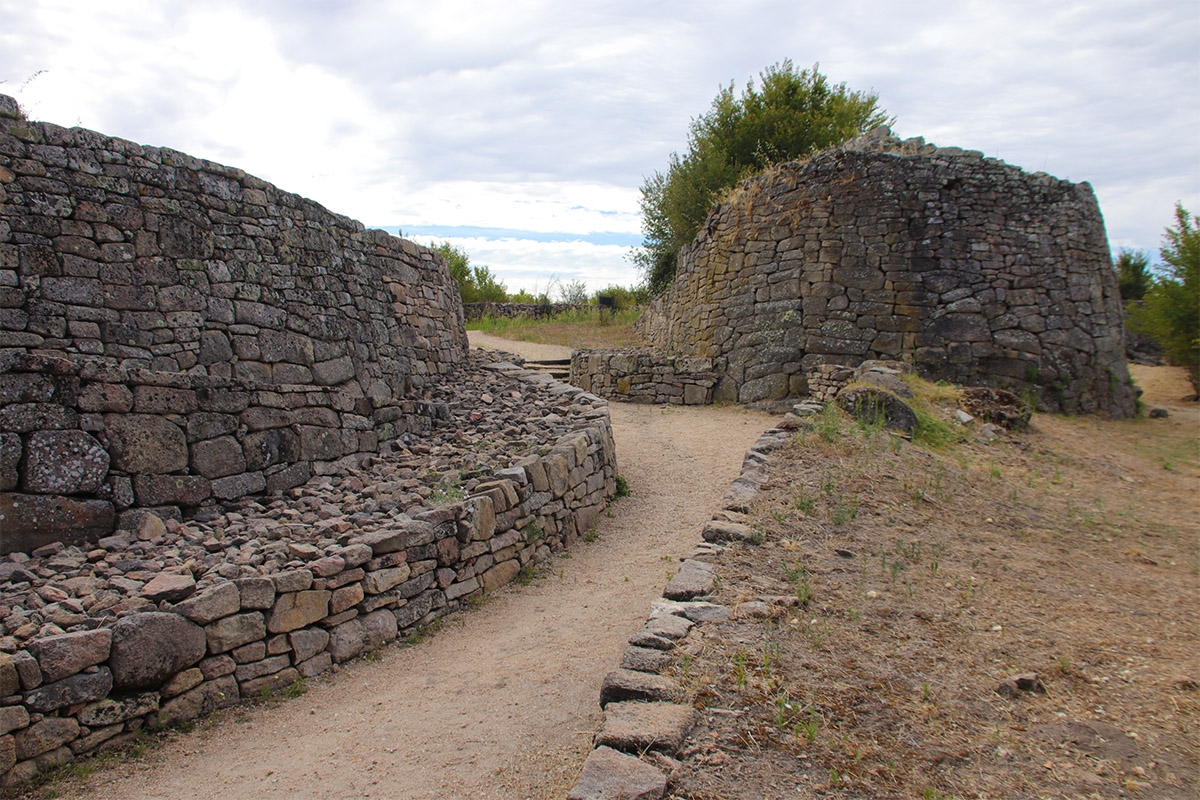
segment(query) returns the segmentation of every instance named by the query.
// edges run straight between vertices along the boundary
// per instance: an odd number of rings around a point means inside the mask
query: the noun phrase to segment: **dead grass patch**
[[[686,751],[672,792],[675,798],[866,797],[1193,797],[1200,786],[1197,728],[1200,709],[1200,614],[1195,601],[1200,569],[1196,489],[1200,472],[1196,424],[1188,416],[1124,422],[1036,415],[1030,429],[987,442],[972,433],[935,451],[828,413],[771,460],[770,479],[748,516],[763,535],[762,546],[734,545],[719,557],[719,601],[750,613],[706,630],[677,654],[674,672],[688,687],[705,720]],[[995,691],[1010,676],[1037,672],[1042,690],[1006,696]],[[932,410],[948,418],[947,398],[927,396]]]

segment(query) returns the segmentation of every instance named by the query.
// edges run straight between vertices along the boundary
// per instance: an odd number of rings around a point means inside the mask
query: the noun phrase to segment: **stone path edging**
[[[670,653],[701,625],[730,619],[730,608],[706,601],[718,579],[707,559],[722,552],[728,542],[748,539],[752,530],[734,519],[744,512],[766,478],[764,469],[773,451],[790,441],[791,433],[774,427],[764,432],[746,453],[739,477],[731,483],[720,509],[704,527],[701,540],[663,590],[663,599],[653,602],[647,622],[631,636],[620,667],[605,675],[599,699],[605,718],[593,741],[595,748],[585,762],[579,779],[566,797],[570,800],[605,800],[609,798],[660,800],[666,795],[672,771],[679,765],[674,756],[679,752],[698,718],[678,682],[661,674],[672,662]]]

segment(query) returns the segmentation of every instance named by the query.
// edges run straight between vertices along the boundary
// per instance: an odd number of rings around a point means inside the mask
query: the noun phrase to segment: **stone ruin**
[[[0,95],[0,786],[15,785],[59,764],[131,741],[141,729],[183,721],[291,684],[428,624],[551,557],[587,531],[615,491],[617,461],[604,399],[468,347],[458,289],[437,253],[355,222],[235,169],[176,152],[23,118],[14,99]]]
[[[712,393],[715,402],[757,402],[806,395],[809,377],[823,365],[856,366],[866,360],[904,360],[928,378],[1034,394],[1039,409],[1072,413],[1106,412],[1117,418],[1133,415],[1136,405],[1124,358],[1122,309],[1101,214],[1090,186],[1022,170],[976,152],[895,138],[886,128],[748,180],[712,212],[697,238],[680,253],[676,279],[638,324],[660,351],[676,356],[710,360],[719,378]],[[607,374],[598,386],[626,377]],[[611,373],[608,358],[596,366]]]

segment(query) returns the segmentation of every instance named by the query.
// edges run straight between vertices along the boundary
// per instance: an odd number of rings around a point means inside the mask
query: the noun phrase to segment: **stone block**
[[[211,482],[213,496],[225,500],[231,500],[264,491],[266,487],[266,479],[261,471],[242,473],[216,479]]]
[[[246,468],[252,470],[262,470],[272,466],[300,461],[301,452],[300,437],[290,429],[281,427],[268,429],[247,434],[242,441]]]
[[[660,751],[672,756],[677,754],[696,722],[696,711],[689,706],[660,702],[613,702],[605,706],[603,723],[594,740],[596,746],[606,746],[629,754],[639,754],[652,750]]]
[[[195,442],[190,446],[190,465],[193,473],[211,479],[220,478],[244,472],[248,466],[240,443],[232,436],[226,435],[211,440]]]
[[[80,543],[89,539],[93,540],[113,532],[116,516],[113,504],[105,500],[76,500],[66,497],[9,493],[0,493],[0,525],[4,530],[4,535],[0,541],[0,554],[15,552],[30,552],[50,542]]]
[[[308,590],[283,594],[278,597],[267,623],[267,630],[271,633],[286,633],[304,627],[320,620],[329,614],[329,601],[332,593],[324,590]]]
[[[275,601],[276,591],[275,584],[270,578],[263,576],[255,576],[239,579],[233,582],[237,587],[239,591],[241,610],[264,610],[272,608]]]
[[[28,643],[27,649],[37,660],[45,682],[55,682],[78,673],[87,667],[103,663],[108,659],[112,642],[112,630],[100,628],[95,630],[75,632],[42,638]],[[2,688],[12,688],[7,684]],[[15,694],[15,690],[5,694]]]
[[[362,588],[366,594],[378,594],[385,592],[407,580],[411,571],[407,563],[399,566],[367,573],[362,583]]]
[[[206,630],[179,615],[171,613],[148,612],[119,619],[113,629],[111,651],[108,663],[112,671],[114,689],[124,692],[157,688],[177,673],[198,663],[205,656]]]
[[[22,705],[0,707],[0,735],[5,735],[17,730],[28,726],[30,722],[30,717],[26,709]]]
[[[170,610],[187,618],[198,625],[206,625],[218,619],[235,614],[240,610],[241,604],[240,592],[234,583],[220,583],[195,596],[178,603]]]
[[[15,734],[15,753],[17,760],[28,760],[66,744],[78,737],[80,730],[79,724],[73,717],[48,717]]]
[[[154,691],[116,698],[107,698],[87,705],[78,713],[77,718],[82,725],[92,728],[116,724],[157,711],[159,707],[159,694]]]
[[[135,386],[133,390],[134,406],[134,412],[138,414],[158,415],[167,414],[188,414],[198,409],[198,402],[195,392],[191,390],[157,386]]]
[[[222,618],[205,626],[203,632],[206,638],[208,650],[212,655],[221,654],[247,643],[265,638],[267,633],[265,616],[258,612],[251,612]],[[242,596],[245,603],[245,593],[243,589]]]
[[[511,581],[519,573],[521,566],[515,558],[495,565],[485,572],[480,578],[482,586],[485,592],[492,592]]]
[[[195,688],[163,703],[156,719],[157,726],[166,726],[194,719],[219,709],[234,705],[240,701],[239,687],[235,678],[230,674],[210,681],[206,681]]]
[[[330,633],[320,628],[307,628],[293,631],[288,634],[296,662],[306,661],[325,649],[329,641]]]
[[[169,505],[196,506],[212,495],[212,483],[205,477],[194,475],[135,475],[132,480],[133,493],[138,503],[144,506],[158,506]]]
[[[602,708],[613,702],[631,701],[658,702],[671,702],[681,691],[680,686],[672,679],[649,673],[618,669],[607,674],[603,680],[600,697],[600,704]]]
[[[661,800],[667,793],[667,776],[659,770],[636,757],[619,752],[606,746],[599,746],[586,759],[579,779],[567,795],[568,800],[605,800],[610,797],[619,800]]]
[[[23,448],[21,437],[18,433],[12,433],[0,432],[0,491],[7,492],[17,488],[19,481],[18,466],[22,458]]]
[[[197,667],[192,667],[177,674],[161,687],[160,694],[163,700],[168,699],[179,695],[194,688],[203,682],[205,678],[202,670]]]
[[[313,575],[310,569],[304,568],[299,568],[276,573],[270,577],[278,594],[308,590],[313,584]]]
[[[46,714],[64,707],[95,701],[105,698],[113,688],[113,676],[108,668],[102,667],[94,673],[82,673],[51,683],[46,683],[24,696],[24,704],[31,710],[39,713]]]
[[[339,385],[355,377],[353,362],[349,356],[339,358],[314,364],[312,368],[313,382],[319,385],[328,386]]]
[[[239,685],[241,696],[245,698],[260,698],[264,692],[271,693],[279,692],[295,683],[301,677],[299,671],[292,667],[288,667],[275,674],[249,680]]]
[[[109,414],[104,417],[106,435],[113,467],[132,474],[165,474],[186,469],[188,462],[188,449],[184,433],[178,426],[159,416],[140,414],[119,415]]]

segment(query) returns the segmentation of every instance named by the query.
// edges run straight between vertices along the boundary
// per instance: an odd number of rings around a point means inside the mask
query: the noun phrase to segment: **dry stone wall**
[[[515,319],[520,318],[543,319],[553,317],[559,314],[588,308],[587,304],[559,303],[510,303],[478,302],[476,303],[465,303],[463,307],[466,321],[473,321],[485,318]]]
[[[134,740],[141,728],[173,724],[289,686],[408,633],[501,586],[572,543],[589,529],[615,490],[616,460],[607,406],[603,399],[506,362],[478,363],[487,356],[471,354],[472,363],[429,387],[434,414],[429,432],[403,434],[373,455],[335,465],[332,472],[268,499],[241,499],[228,510],[181,522],[134,510],[116,533],[81,547],[57,542],[0,561],[0,786],[19,784],[45,769]]]
[[[715,371],[713,359],[670,356],[647,349],[615,349],[611,350],[576,350],[571,356],[570,383],[604,398],[648,404],[706,405],[713,403],[713,391],[719,377]]]
[[[0,551],[29,550],[49,540],[93,538],[112,531],[119,512],[130,507],[190,507],[299,485],[339,458],[376,451],[379,441],[428,425],[429,410],[419,402],[428,382],[462,364],[467,346],[458,288],[437,253],[372,229],[238,170],[173,151],[24,119],[12,98],[0,96],[0,530]]]
[[[665,352],[712,359],[721,375],[716,400],[750,402],[805,394],[807,375],[826,362],[854,366],[866,359],[904,359],[927,377],[1034,392],[1043,410],[1131,415],[1136,409],[1124,359],[1122,312],[1101,215],[1090,187],[1024,171],[973,151],[935,147],[917,139],[901,141],[884,129],[800,163],[785,164],[746,182],[710,215],[704,229],[680,255],[676,280],[640,321],[641,331]]]

